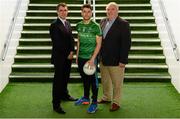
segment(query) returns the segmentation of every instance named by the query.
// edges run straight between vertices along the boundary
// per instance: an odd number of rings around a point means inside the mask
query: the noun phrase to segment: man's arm
[[[97,56],[99,52],[101,47],[102,37],[100,36],[96,36],[96,46],[93,54],[90,60],[88,61],[90,66],[94,65],[94,61]]]
[[[131,33],[130,26],[128,22],[124,22],[123,25],[122,33],[121,38],[120,54],[120,59],[119,64],[126,64],[128,63],[128,55],[131,45]],[[119,65],[121,66],[123,65]]]
[[[77,39],[77,44],[76,57],[76,62],[78,65],[78,61],[79,49],[79,36]]]
[[[68,54],[68,59],[73,59],[74,49],[74,39],[72,33],[72,29],[71,31],[71,51],[69,55]]]

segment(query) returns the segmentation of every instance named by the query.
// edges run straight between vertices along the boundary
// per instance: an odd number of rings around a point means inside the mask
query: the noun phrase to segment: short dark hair
[[[90,4],[84,4],[81,8],[82,11],[84,8],[88,8],[92,10],[92,8]]]
[[[68,8],[66,4],[67,3],[59,3],[56,8],[57,12],[58,11],[60,6],[65,7],[67,7]]]

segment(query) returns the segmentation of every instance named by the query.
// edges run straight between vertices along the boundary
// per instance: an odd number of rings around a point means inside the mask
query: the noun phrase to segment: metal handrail
[[[92,4],[91,1],[93,1],[93,16],[93,20],[96,21],[95,17],[96,19],[95,8],[95,0],[89,0],[84,0],[84,4],[86,4],[86,1],[87,1],[88,4]]]
[[[7,38],[4,44],[4,45],[1,56],[1,60],[4,61],[6,57],[9,46],[10,40],[11,40],[15,25],[17,17],[19,13],[20,7],[22,0],[18,0],[16,4],[16,9],[14,10],[16,10],[13,15],[13,17],[10,24],[9,29],[7,36]]]
[[[167,16],[167,11],[166,13],[165,8],[163,2],[160,0],[159,0],[160,8],[163,14],[164,19],[163,19],[165,23],[166,28],[168,33],[168,35],[170,39],[170,40],[173,50],[175,56],[177,61],[179,61],[179,53],[177,45],[173,34],[172,31],[169,21],[168,17]]]

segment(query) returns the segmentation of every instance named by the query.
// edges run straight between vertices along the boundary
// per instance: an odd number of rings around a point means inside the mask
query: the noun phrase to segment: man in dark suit
[[[59,3],[57,6],[57,10],[58,18],[52,22],[52,23],[49,30],[50,30],[50,35],[52,42],[52,50],[51,63],[54,64],[54,68],[55,72],[53,82],[52,96],[53,98],[52,100],[54,112],[55,111],[59,113],[63,113],[64,115],[65,111],[61,108],[60,103],[60,101],[63,100],[75,101],[78,100],[74,98],[69,95],[67,87],[68,80],[69,80],[71,65],[73,57],[74,45],[74,41],[70,24],[66,19],[68,13],[68,9],[66,4],[64,3]]]
[[[106,103],[111,102],[110,112],[111,111],[115,111],[119,109],[120,108],[121,100],[122,87],[123,83],[125,66],[128,62],[128,53],[130,49],[131,43],[131,36],[129,23],[125,20],[119,17],[118,14],[118,6],[115,2],[111,2],[107,5],[106,10],[107,14],[107,18],[103,19],[100,24],[103,32],[103,36],[102,45],[100,53],[100,64],[101,78],[103,90],[103,96],[99,101],[98,99],[98,103]]]

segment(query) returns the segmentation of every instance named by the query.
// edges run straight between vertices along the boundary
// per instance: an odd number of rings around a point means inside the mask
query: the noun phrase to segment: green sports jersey
[[[91,20],[89,23],[90,24],[84,24],[83,21],[79,22],[76,26],[76,29],[78,33],[80,45],[79,46],[79,57],[81,58],[88,59],[92,57],[90,56],[92,56],[96,46],[96,36],[101,36],[102,34],[101,28],[100,27],[97,23]]]

